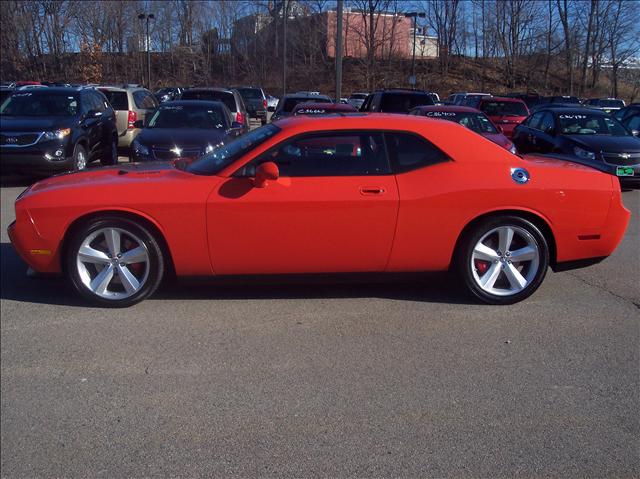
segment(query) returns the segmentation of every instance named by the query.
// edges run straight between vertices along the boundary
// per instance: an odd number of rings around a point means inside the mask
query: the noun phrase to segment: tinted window
[[[542,118],[541,121],[539,129],[546,133],[550,133],[555,128],[555,124],[554,119],[552,114],[548,112],[546,112]]]
[[[127,93],[123,91],[112,91],[105,89],[99,89],[107,98],[109,102],[112,106],[114,110],[129,110],[127,95]]]
[[[261,90],[260,89],[248,88],[238,88],[237,90],[243,98],[244,99],[258,100],[262,100],[264,98]]]
[[[382,96],[380,108],[380,111],[392,113],[406,113],[414,107],[422,105],[433,105],[434,103],[430,96],[427,94],[413,93],[389,93],[385,92]]]
[[[366,99],[367,95],[365,94],[353,94],[348,98],[351,99],[362,99],[362,100]]]
[[[525,105],[519,102],[483,101],[480,106],[480,110],[481,110],[490,116],[527,116],[528,112]]]
[[[544,115],[544,112],[538,112],[533,115],[526,121],[526,125],[531,128],[534,129],[539,129],[541,120]]]
[[[636,116],[629,117],[625,120],[626,122],[626,127],[630,130],[640,131],[640,115],[634,115]]]
[[[0,90],[0,104],[2,104],[7,97],[12,93],[10,89],[9,91],[8,89],[6,90]]]
[[[229,92],[210,90],[187,90],[182,94],[181,99],[186,100],[196,100],[217,101],[221,101],[228,107],[231,112],[236,112],[237,110],[235,99],[233,93]]]
[[[156,101],[154,97],[150,92],[142,90],[137,91],[133,92],[133,97],[137,108],[142,109],[152,109],[157,107]]]
[[[169,128],[173,129],[182,128],[205,129],[225,129],[229,127],[222,108],[195,106],[169,105],[160,107],[149,121],[147,128]]]
[[[560,126],[560,133],[571,135],[592,135],[596,134],[618,136],[629,136],[629,133],[615,118],[603,115],[580,114],[566,113],[559,113],[558,118]]]
[[[0,115],[7,115],[33,117],[62,116],[74,116],[78,114],[79,110],[79,98],[77,94],[44,92],[40,91],[36,92],[32,91],[16,92],[5,101],[0,108]]]
[[[377,133],[345,133],[313,134],[287,142],[276,149],[261,157],[256,163],[272,161],[278,165],[281,176],[288,177],[356,176],[389,174],[389,169],[382,135]],[[252,176],[254,164],[243,172],[248,176]]]
[[[104,112],[106,109],[103,100],[100,95],[94,92],[90,92],[86,95],[89,102],[89,108],[99,112]]]
[[[272,124],[268,124],[238,137],[234,140],[215,149],[211,153],[207,154],[189,165],[187,171],[195,174],[204,175],[212,175],[217,173],[254,148],[266,141],[280,131],[278,127]]]
[[[405,133],[386,133],[385,135],[389,152],[397,173],[401,173],[443,162],[448,161],[448,157],[440,150],[431,143],[425,139],[416,135]]]

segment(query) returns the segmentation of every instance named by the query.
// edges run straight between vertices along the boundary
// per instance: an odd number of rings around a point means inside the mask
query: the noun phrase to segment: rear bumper
[[[131,130],[127,130],[122,134],[119,135],[118,140],[118,148],[129,148],[132,141],[137,136],[141,129],[133,129]]]

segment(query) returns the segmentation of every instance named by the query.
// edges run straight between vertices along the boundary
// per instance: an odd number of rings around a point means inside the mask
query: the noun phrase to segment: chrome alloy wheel
[[[87,164],[86,158],[84,152],[82,151],[78,151],[77,155],[76,164],[78,170],[83,170],[86,168]]]
[[[82,243],[77,253],[76,262],[78,273],[83,284],[96,295],[105,299],[116,300],[128,298],[136,293],[143,287],[149,276],[150,256],[146,244],[136,236],[123,229],[111,227],[96,230],[86,237]]]
[[[522,227],[511,225],[507,225],[494,228],[484,234],[476,244],[471,255],[471,270],[475,281],[482,290],[490,294],[500,296],[508,296],[516,294],[525,289],[535,278],[540,264],[540,248],[534,237]]]

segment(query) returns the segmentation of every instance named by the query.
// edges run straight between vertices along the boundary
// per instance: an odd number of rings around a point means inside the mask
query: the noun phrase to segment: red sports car
[[[169,270],[179,276],[348,272],[396,272],[457,270],[467,288],[482,301],[497,304],[514,303],[532,294],[541,283],[549,265],[559,269],[595,261],[611,254],[622,238],[631,213],[622,206],[618,178],[585,166],[546,158],[522,159],[455,123],[413,116],[348,114],[339,116],[289,118],[254,130],[192,162],[130,164],[58,176],[34,184],[16,199],[16,220],[9,228],[10,239],[23,259],[37,272],[64,272],[81,295],[98,304],[127,307],[151,295]]]
[[[412,115],[424,116],[456,122],[468,128],[509,151],[515,154],[517,153],[516,147],[486,115],[480,111],[470,107],[460,106],[439,105],[437,106],[420,106],[413,109],[408,113]]]

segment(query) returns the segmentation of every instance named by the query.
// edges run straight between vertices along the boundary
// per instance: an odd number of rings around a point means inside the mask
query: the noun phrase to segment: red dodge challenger
[[[65,273],[82,296],[103,306],[129,306],[153,294],[167,271],[183,276],[349,272],[407,272],[456,270],[467,288],[482,301],[495,304],[511,304],[530,296],[540,286],[549,265],[557,270],[595,262],[611,254],[623,236],[631,213],[622,206],[618,178],[583,165],[543,158],[522,159],[456,123],[411,116],[348,114],[313,118],[301,117],[286,119],[252,131],[193,162],[131,164],[56,176],[36,183],[16,199],[16,221],[8,227],[11,240],[20,255],[36,272]]]

